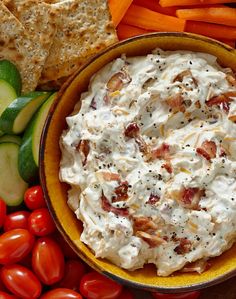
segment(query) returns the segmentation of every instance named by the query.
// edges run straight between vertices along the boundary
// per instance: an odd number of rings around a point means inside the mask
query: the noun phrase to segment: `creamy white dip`
[[[230,69],[224,69],[217,64],[216,58],[208,54],[188,52],[165,52],[157,49],[152,55],[128,58],[124,56],[110,63],[93,76],[87,92],[81,95],[82,105],[78,104],[73,114],[67,118],[68,129],[61,136],[61,146],[62,156],[60,168],[60,180],[72,185],[68,195],[68,204],[83,223],[82,241],[92,249],[97,257],[106,258],[122,268],[133,270],[142,267],[147,263],[156,264],[158,276],[167,276],[185,266],[186,271],[192,268],[185,265],[199,260],[204,261],[211,257],[219,255],[234,243],[236,235],[236,123],[236,82]],[[194,270],[201,272],[205,269],[197,264],[193,266]]]

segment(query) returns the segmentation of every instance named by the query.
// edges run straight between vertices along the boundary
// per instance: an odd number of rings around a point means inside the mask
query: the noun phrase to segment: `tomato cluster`
[[[24,197],[24,210],[19,210],[15,212],[7,213],[7,207],[3,200],[0,199],[0,229],[2,233],[0,236],[0,299],[34,299],[38,298],[45,299],[80,299],[84,298],[91,299],[134,299],[133,293],[119,284],[92,270],[82,262],[67,244],[57,230],[48,210],[43,195],[41,186],[34,186],[27,190]],[[152,294],[154,298],[193,299],[198,299],[199,292],[193,292],[180,297],[177,295],[167,295],[155,293]]]

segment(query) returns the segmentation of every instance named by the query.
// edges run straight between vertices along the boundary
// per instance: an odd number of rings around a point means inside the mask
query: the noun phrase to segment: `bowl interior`
[[[104,259],[96,259],[90,249],[80,241],[80,235],[82,231],[82,226],[81,222],[77,220],[74,214],[67,205],[67,194],[68,186],[60,182],[58,176],[60,159],[61,155],[59,145],[59,139],[62,132],[66,127],[65,118],[72,112],[75,105],[79,100],[81,93],[87,89],[91,76],[103,66],[114,59],[125,53],[129,56],[144,55],[159,47],[165,50],[187,50],[205,52],[215,55],[221,65],[230,67],[236,72],[236,51],[225,45],[204,37],[191,34],[181,33],[155,33],[131,39],[114,45],[104,51],[82,67],[62,88],[49,114],[41,142],[40,163],[40,176],[45,195],[50,209],[59,229],[67,241],[83,260],[95,269],[123,283],[136,287],[140,287],[150,290],[160,290],[166,292],[178,292],[191,289],[191,290],[201,288],[218,283],[236,274],[236,245],[219,257],[212,259],[210,269],[200,275],[196,273],[176,273],[168,277],[156,277],[156,268],[152,265],[147,265],[142,269],[134,271],[127,271],[116,266]]]

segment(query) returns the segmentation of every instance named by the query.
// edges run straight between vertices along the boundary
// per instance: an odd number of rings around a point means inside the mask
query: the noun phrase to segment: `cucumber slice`
[[[50,96],[37,112],[31,121],[24,134],[21,147],[19,153],[19,162],[18,166],[19,168],[19,172],[22,178],[27,182],[31,183],[35,182],[38,178],[39,154],[40,139],[45,122],[50,108],[55,98],[56,92]]]
[[[18,98],[17,97],[16,93],[14,89],[7,81],[0,79],[0,116],[2,113],[14,99]]]
[[[10,143],[8,142],[19,144],[17,145],[21,145],[22,140],[21,139],[19,136],[13,135],[3,135],[5,136],[1,136],[0,139],[0,144],[3,143]]]
[[[12,102],[10,104],[3,112],[0,117],[0,130],[6,133],[11,134],[19,134],[23,132],[33,115],[47,98],[50,96],[50,92],[33,92],[21,97],[17,98]]]
[[[0,63],[0,79],[7,81],[15,90],[18,97],[21,93],[21,90],[22,86],[21,77],[19,72],[15,65],[10,62],[11,61],[5,60],[1,60]]]
[[[10,142],[8,143],[0,143],[0,158],[1,156],[0,163],[0,197],[5,201],[7,205],[11,206],[15,206],[19,205],[23,201],[24,195],[28,185],[21,177],[18,170],[18,163],[19,145]]]

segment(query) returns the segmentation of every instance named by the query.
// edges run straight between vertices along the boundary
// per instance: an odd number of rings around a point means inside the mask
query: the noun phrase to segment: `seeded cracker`
[[[51,81],[61,81],[57,79],[71,75],[86,59],[86,58],[95,54],[100,50],[117,41],[117,36],[112,23],[108,7],[106,0],[66,0],[51,5],[56,11],[59,21],[56,35],[44,68],[40,82],[42,84]]]
[[[37,87],[38,81],[41,75],[42,69],[49,52],[56,31],[55,20],[55,16],[52,12],[51,6],[45,3],[39,3],[38,1],[26,0],[3,0],[0,4],[0,42],[0,59],[7,59],[12,61],[18,68],[22,76],[23,92],[33,91]]]

